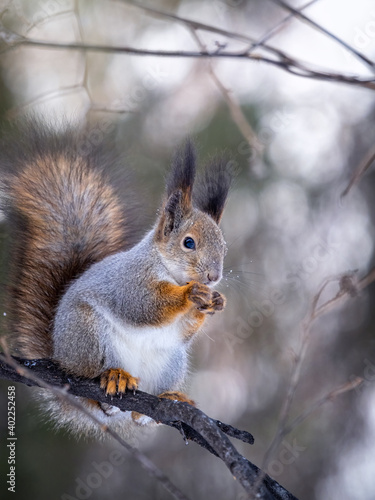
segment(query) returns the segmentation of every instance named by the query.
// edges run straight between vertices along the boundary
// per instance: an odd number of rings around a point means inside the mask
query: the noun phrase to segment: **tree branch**
[[[287,10],[298,18],[307,23],[317,30],[321,32],[334,40],[341,45],[359,59],[363,62],[374,72],[375,67],[375,63],[354,48],[343,40],[338,37],[325,28],[320,25],[304,14],[300,11],[289,5],[282,0],[270,0],[274,3]]]
[[[140,49],[132,47],[124,47],[79,43],[63,43],[32,39],[26,38],[20,35],[2,29],[0,32],[0,41],[6,46],[0,53],[12,49],[22,46],[61,50],[73,50],[90,51],[102,53],[106,53],[127,54],[141,56],[171,57],[186,58],[207,58],[211,59],[218,58],[240,59],[257,61],[276,66],[292,74],[297,76],[325,81],[331,81],[348,84],[375,90],[375,78],[363,78],[356,76],[352,76],[334,72],[330,72],[323,69],[317,69],[307,63],[298,60],[277,49],[272,49],[274,53],[274,58],[252,53],[251,47],[240,51],[217,50],[211,51],[158,50]],[[272,48],[267,46],[268,51]]]
[[[267,451],[263,460],[262,467],[266,468],[271,457],[278,448],[285,434],[289,432],[291,427],[287,425],[290,410],[299,381],[302,367],[307,351],[311,336],[312,326],[317,319],[342,304],[342,302],[354,296],[375,280],[375,268],[359,281],[357,278],[356,271],[350,271],[346,273],[326,278],[315,295],[312,300],[310,309],[301,325],[301,338],[299,350],[295,355],[294,362],[290,376],[290,380],[286,396],[280,411],[278,427],[274,437]],[[333,282],[337,282],[339,286],[338,292],[332,297],[319,306],[318,305],[322,295],[328,284]],[[333,392],[326,397],[328,398],[346,390],[350,390],[356,386],[353,384],[348,386],[344,386],[338,390]],[[290,424],[294,426],[298,420]],[[302,420],[306,417],[302,415]],[[320,404],[321,403],[317,403],[317,408]]]
[[[84,414],[99,426],[103,432],[109,435],[129,452],[136,461],[147,471],[150,476],[155,478],[176,500],[189,500],[169,479],[150,459],[137,449],[129,444],[120,436],[107,426],[103,426],[99,420],[85,408],[78,399],[68,392],[69,385],[62,386],[62,388],[51,384],[43,380],[29,369],[20,365],[16,359],[11,357],[8,352],[6,343],[1,338],[1,343],[6,354],[6,358],[5,366],[14,368],[15,374],[27,379],[27,385],[35,385],[49,390],[56,396],[80,411]],[[26,361],[27,366],[30,363],[34,364],[34,361]],[[13,380],[22,382],[17,377]]]
[[[254,441],[249,433],[212,419],[198,409],[188,404],[157,397],[140,391],[126,393],[122,399],[116,396],[110,400],[110,404],[119,408],[123,411],[135,411],[146,415],[158,422],[178,429],[183,435],[185,439],[193,440],[220,458],[249,495],[254,493],[254,486],[257,482],[258,477],[262,474],[263,480],[259,486],[257,499],[265,500],[296,500],[295,497],[257,467],[238,453],[226,435],[234,437],[250,444]],[[22,383],[31,386],[37,386],[51,389],[56,388],[59,392],[59,397],[64,397],[64,394],[90,398],[108,404],[108,399],[100,388],[98,380],[85,379],[70,376],[65,373],[51,360],[28,360],[17,358],[11,358],[11,367],[5,355],[0,355],[0,378]],[[112,436],[116,433],[110,432]]]
[[[375,160],[375,145],[366,153],[366,155],[361,161],[353,173],[349,183],[341,195],[342,198],[346,196],[355,184],[359,182],[367,170],[371,167]]]
[[[259,46],[263,46],[265,43],[267,41],[281,31],[281,29],[285,27],[291,20],[295,18],[296,14],[293,11],[272,28],[255,43],[252,45],[251,51],[255,50]],[[298,9],[298,13],[306,9],[319,0],[311,0],[303,5]]]

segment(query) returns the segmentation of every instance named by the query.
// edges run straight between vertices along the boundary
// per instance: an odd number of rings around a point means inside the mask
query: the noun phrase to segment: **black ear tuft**
[[[200,175],[194,187],[193,198],[196,207],[209,215],[218,223],[220,222],[231,183],[233,176],[233,170],[230,163],[224,158],[216,158],[208,165],[202,175]]]
[[[194,148],[191,140],[187,140],[185,147],[178,152],[172,164],[172,168],[167,180],[167,198],[174,192],[178,190],[182,191],[187,200],[191,200],[192,189],[195,177],[196,167],[196,157]]]
[[[184,219],[191,213],[192,207],[192,192],[196,171],[195,152],[192,142],[188,139],[184,149],[181,149],[174,159],[170,173],[167,179],[166,188],[166,199],[163,205],[163,211],[159,221],[157,231],[158,237],[162,239],[179,228]]]
[[[183,218],[183,214],[181,208],[182,194],[181,190],[176,190],[168,199],[165,208],[165,214],[166,214],[164,230],[164,235],[166,236],[179,227]]]

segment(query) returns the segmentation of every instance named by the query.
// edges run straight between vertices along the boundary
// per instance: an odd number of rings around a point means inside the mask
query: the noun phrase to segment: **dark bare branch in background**
[[[185,57],[210,60],[222,58],[235,58],[246,59],[274,65],[292,74],[307,78],[344,83],[371,89],[375,89],[375,79],[337,73],[321,69],[292,57],[281,50],[266,43],[290,22],[294,18],[302,19],[340,44],[357,57],[368,66],[374,69],[374,63],[360,53],[355,49],[306,16],[302,12],[318,0],[311,0],[297,9],[282,2],[275,2],[280,6],[287,9],[290,13],[260,38],[255,39],[247,35],[233,32],[171,13],[134,1],[129,3],[118,0],[112,0],[116,3],[141,9],[149,15],[168,19],[172,22],[181,24],[187,28],[198,42],[200,50],[196,52],[192,51],[164,51],[142,50],[131,47],[115,47],[84,44],[83,32],[77,0],[72,8],[67,11],[59,12],[50,17],[38,21],[33,27],[52,18],[73,13],[77,20],[79,42],[72,44],[63,44],[32,39],[6,30],[0,26],[0,43],[3,42],[4,48],[0,53],[21,46],[30,46],[54,49],[79,50],[83,52],[84,62],[83,66],[84,70],[79,82],[62,90],[67,94],[77,92],[81,90],[86,93],[90,104],[90,111],[101,111],[113,113],[126,113],[131,111],[127,109],[109,109],[104,105],[94,104],[87,85],[87,67],[85,53],[91,51],[109,53],[120,53],[143,56],[151,55],[157,57]],[[262,153],[262,147],[241,109],[240,105],[220,81],[210,65],[211,75],[229,107],[233,119],[243,136],[256,151]],[[241,51],[234,52],[226,49],[226,44],[220,44],[211,51],[201,44],[198,31],[211,33],[244,43],[246,47]],[[29,107],[41,101],[53,98],[58,91],[52,91],[41,95],[22,106],[21,110]],[[15,111],[7,114],[19,114],[20,107]]]
[[[358,183],[365,173],[373,164],[375,160],[375,146],[373,146],[367,153],[363,160],[359,164],[355,170],[350,181],[344,191],[342,192],[341,197],[345,197],[347,195],[354,185]]]
[[[355,56],[361,61],[365,63],[373,72],[375,68],[375,63],[350,45],[310,18],[304,14],[299,10],[292,7],[282,0],[270,0],[274,3],[284,8],[294,15],[298,18],[310,25],[315,29],[323,33],[341,45]]]
[[[360,280],[358,280],[355,271],[348,272],[337,276],[328,277],[324,281],[315,295],[312,299],[310,310],[301,325],[301,337],[299,351],[295,353],[293,365],[290,376],[287,393],[280,411],[278,427],[274,437],[266,453],[261,468],[266,469],[271,458],[279,447],[283,437],[291,431],[296,425],[302,421],[317,408],[326,401],[331,400],[339,394],[355,389],[363,381],[359,377],[355,380],[329,392],[325,397],[313,404],[311,408],[306,410],[289,425],[288,422],[291,407],[300,378],[301,371],[307,352],[311,336],[313,325],[318,318],[335,308],[340,306],[345,301],[354,296],[375,280],[375,270],[373,270]],[[339,288],[336,294],[331,298],[319,305],[323,292],[329,283],[337,283]]]
[[[285,436],[291,432],[297,427],[305,420],[314,412],[319,408],[326,403],[335,399],[339,396],[347,392],[357,389],[363,382],[363,378],[359,377],[355,377],[354,380],[345,383],[335,389],[330,391],[307,408],[299,415],[289,424],[284,428],[283,436]]]
[[[219,89],[228,107],[232,119],[235,124],[252,149],[261,155],[264,150],[264,144],[261,143],[242,110],[241,105],[233,94],[223,83],[218,76],[214,68],[213,61],[208,61],[210,75],[217,88]],[[251,47],[248,49],[248,53],[251,53],[282,30],[295,17],[295,13],[291,13],[259,39],[251,43]],[[199,36],[199,29],[184,18],[183,22],[190,30],[201,51],[206,51],[206,47]],[[160,15],[170,17],[168,14],[145,7],[141,7],[148,12],[157,13]],[[317,0],[311,0],[300,8],[300,11],[314,4]],[[172,15],[172,19],[183,19]]]
[[[357,76],[353,76],[316,68],[292,57],[280,50],[272,48],[267,45],[267,50],[272,52],[274,56],[267,56],[260,54],[251,52],[251,47],[238,51],[223,50],[219,48],[212,51],[203,50],[197,51],[149,50],[123,46],[121,47],[95,44],[75,43],[64,43],[38,40],[24,37],[3,29],[0,32],[0,42],[4,46],[0,53],[19,47],[37,47],[46,49],[90,51],[99,53],[122,54],[141,56],[170,57],[182,58],[221,59],[225,58],[232,59],[239,59],[256,61],[276,66],[294,75],[307,78],[348,84],[375,90],[375,78],[364,78]],[[222,30],[217,29],[216,32],[220,34]]]
[[[264,35],[253,45],[252,50],[256,48],[265,44],[265,42],[277,34],[296,17],[296,13],[292,12],[283,19],[276,25],[271,29]],[[318,1],[319,0],[311,0],[300,7],[297,12],[300,12],[306,9]]]

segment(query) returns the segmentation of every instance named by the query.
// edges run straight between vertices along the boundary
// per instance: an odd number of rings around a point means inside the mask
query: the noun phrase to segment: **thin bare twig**
[[[235,96],[227,89],[219,78],[212,65],[209,60],[209,72],[215,84],[222,94],[227,104],[233,121],[237,126],[239,130],[250,146],[256,152],[261,154],[264,150],[264,146],[259,140],[256,134],[252,128],[243,112],[241,107]],[[263,46],[265,42],[273,37],[295,17],[295,13],[291,13],[273,28],[267,32],[264,36],[257,41],[253,42],[248,50],[249,54],[255,50],[258,46]],[[207,49],[201,40],[198,33],[198,29],[195,25],[195,23],[177,16],[168,14],[163,12],[157,11],[158,14],[172,18],[174,20],[178,20],[187,25],[201,50],[206,51]],[[301,7],[301,10],[308,7],[318,0],[312,0]],[[156,12],[155,9],[143,7],[147,11]]]
[[[253,149],[258,152],[262,152],[263,146],[258,139],[256,134],[249,123],[244,114],[239,103],[235,97],[223,84],[215,72],[211,61],[208,61],[210,75],[218,89],[220,90],[227,104],[233,121],[237,126],[239,130],[250,146]],[[206,52],[206,48],[201,40],[197,32],[196,28],[190,26],[192,34],[201,50]]]
[[[375,269],[372,269],[365,277],[360,280],[359,281],[357,285],[359,291],[363,290],[365,288],[370,284],[375,281]]]
[[[347,273],[325,279],[318,291],[312,300],[312,306],[301,326],[301,342],[299,350],[295,355],[287,393],[280,411],[279,420],[277,431],[265,455],[261,468],[266,470],[270,459],[278,448],[284,435],[290,410],[299,380],[301,370],[306,354],[311,334],[311,328],[316,319],[339,305],[345,300],[353,296],[354,290],[361,290],[375,280],[375,268],[357,283],[356,272],[351,271]],[[318,304],[323,292],[328,284],[335,281],[341,285],[336,295],[319,306]]]
[[[199,22],[174,14],[150,7],[134,0],[130,4],[154,15],[168,18],[185,25],[195,30],[199,30],[216,33],[223,36],[250,44],[246,52],[249,55],[257,48],[261,47],[263,49],[279,58],[279,62],[292,59],[279,49],[265,43],[274,33],[265,34],[265,39],[256,40],[246,35],[236,33],[215,27],[206,23]],[[301,17],[302,16],[317,28],[343,45],[357,56],[365,59],[366,64],[370,64],[373,70],[375,63],[371,61],[340,39],[302,14],[302,11],[314,2],[314,0],[296,10],[283,2],[283,7],[289,10],[291,14],[288,18],[281,21],[280,26],[288,21],[291,16]],[[300,62],[294,61],[299,70],[307,71],[307,65]],[[256,57],[263,61],[270,63],[275,60],[260,56]],[[290,72],[299,76],[308,76],[305,74]],[[123,0],[113,0],[121,3],[124,4]],[[319,72],[316,73],[321,73],[319,78],[321,78],[323,72]],[[314,72],[313,68],[309,68],[312,72]],[[288,72],[290,69],[285,67]],[[278,30],[278,26],[274,29]]]
[[[234,32],[213,26],[206,23],[199,22],[185,17],[167,12],[144,4],[136,1],[126,2],[125,4],[124,0],[112,0],[126,6],[130,5],[141,9],[153,15],[165,18],[170,19],[187,27],[188,29],[197,31],[199,30],[214,33],[225,37],[231,39],[246,43],[250,45],[250,47],[246,49],[247,54],[260,47],[274,55],[282,57],[286,55],[277,48],[267,44],[262,40],[258,40],[243,34]],[[271,38],[272,34],[270,34],[267,38]],[[307,6],[300,8],[302,9]]]
[[[63,18],[72,15],[73,11],[69,9],[65,11],[61,11],[53,15],[47,15],[46,17],[42,18],[35,22],[29,25],[27,29],[24,32],[24,34],[28,34],[32,29],[39,27],[46,23],[50,22],[51,19],[55,20],[57,18]]]
[[[363,378],[357,376],[355,379],[342,385],[335,389],[330,391],[325,395],[316,401],[308,408],[295,418],[287,425],[284,426],[277,435],[280,442],[291,432],[297,427],[313,413],[319,408],[323,405],[329,401],[332,401],[340,395],[349,391],[354,390],[360,386],[363,382]],[[264,464],[261,468],[267,467],[268,461],[264,460]],[[275,451],[275,447],[269,452],[273,453]],[[263,479],[259,476],[258,480],[259,482]]]
[[[337,281],[339,282],[339,290],[335,296],[328,300],[318,308],[317,306],[311,317],[311,324],[316,319],[342,304],[344,301],[353,296],[358,292],[363,289],[375,280],[375,269],[359,281],[357,278],[357,271],[351,271],[342,275],[337,277]]]
[[[375,160],[375,146],[373,146],[367,153],[366,155],[359,164],[355,170],[353,174],[349,183],[343,192],[342,191],[341,197],[345,197],[347,195],[354,185],[358,183],[365,173],[371,166]]]
[[[5,47],[0,53],[22,46],[27,47],[38,47],[47,49],[92,51],[103,53],[115,53],[145,56],[214,59],[219,58],[242,59],[255,61],[273,65],[297,76],[314,79],[344,83],[375,90],[375,78],[369,79],[316,69],[289,56],[284,52],[274,50],[277,55],[277,59],[255,54],[249,53],[249,49],[238,51],[170,51],[138,49],[131,47],[106,46],[94,44],[74,43],[65,43],[51,42],[42,40],[28,39],[14,33],[3,30],[0,33],[0,41],[4,42]]]
[[[292,12],[283,19],[276,25],[271,29],[256,42],[252,46],[248,51],[251,52],[260,46],[264,46],[265,42],[266,42],[278,33],[292,20],[296,17],[296,13]],[[319,0],[311,0],[298,9],[299,13],[300,12],[306,9]]]
[[[332,401],[340,395],[347,392],[357,389],[363,382],[363,378],[357,376],[355,379],[342,385],[335,389],[330,391],[325,395],[316,401],[308,408],[299,415],[287,425],[284,429],[283,433],[283,437],[284,437],[301,424],[305,420],[314,412],[328,401]]]
[[[274,3],[282,7],[295,15],[296,17],[309,24],[319,31],[323,33],[337,42],[363,62],[374,71],[375,67],[375,62],[371,60],[350,45],[340,38],[335,35],[325,28],[298,10],[288,4],[282,0],[270,0]]]
[[[156,16],[167,18],[184,25],[195,30],[200,30],[213,33],[224,36],[228,38],[251,44],[257,44],[256,40],[246,35],[236,33],[209,25],[208,24],[192,20],[187,18],[145,5],[137,1],[125,2],[122,0],[113,0],[127,6],[130,5],[136,7]],[[275,49],[267,46],[267,50],[274,52]]]
[[[120,109],[105,107],[107,106],[102,106],[98,104],[92,104],[89,111],[93,112],[97,112],[115,114],[136,114],[140,112],[138,111],[133,109],[127,108],[118,108]]]
[[[6,112],[7,119],[11,120],[28,108],[37,104],[41,102],[46,102],[49,100],[66,95],[73,94],[79,92],[83,92],[87,93],[85,88],[79,83],[78,84],[70,85],[62,87],[56,90],[47,91],[39,95],[23,104],[18,105],[17,108],[11,109]]]

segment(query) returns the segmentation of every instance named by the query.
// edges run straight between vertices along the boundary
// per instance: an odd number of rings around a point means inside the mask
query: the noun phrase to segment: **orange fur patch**
[[[179,391],[166,391],[158,395],[158,397],[161,398],[173,400],[183,402],[185,402],[193,406],[196,406],[196,403],[185,394]]]

